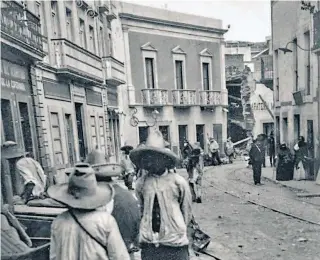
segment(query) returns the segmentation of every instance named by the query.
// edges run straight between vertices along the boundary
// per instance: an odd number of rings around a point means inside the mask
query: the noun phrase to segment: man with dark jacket
[[[252,164],[253,174],[254,184],[257,185],[261,185],[261,175],[262,167],[264,156],[257,142],[257,140],[253,140],[253,143],[249,153],[250,159]]]

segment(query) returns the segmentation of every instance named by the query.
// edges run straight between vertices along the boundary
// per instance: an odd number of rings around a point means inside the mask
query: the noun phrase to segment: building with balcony
[[[269,135],[273,128],[273,115],[272,110],[273,104],[273,66],[271,46],[271,37],[266,37],[266,42],[244,42],[230,41],[226,42],[225,54],[226,66],[226,86],[228,90],[229,107],[228,120],[228,134],[236,141],[240,140],[246,137],[247,133],[250,132],[255,136],[261,133]],[[245,90],[249,86],[249,91]]]
[[[223,28],[220,20],[179,13],[171,11],[126,3],[119,3],[119,16],[121,20],[125,48],[126,86],[122,92],[122,102],[125,116],[125,127],[122,142],[129,142],[134,146],[146,140],[149,128],[154,126],[160,129],[166,140],[170,142],[172,150],[179,154],[185,139],[191,142],[199,142],[206,151],[206,135],[215,136],[222,148],[223,144],[227,137],[227,113],[225,108],[227,104],[227,91],[225,87],[224,62],[224,46],[223,35],[227,32]]]
[[[62,183],[65,179],[64,169],[71,166],[76,162],[84,160],[87,154],[97,146],[106,152],[110,160],[117,160],[118,152],[114,149],[119,145],[120,135],[119,129],[118,102],[117,87],[125,82],[124,71],[124,64],[114,52],[112,25],[117,18],[115,6],[109,1],[74,1],[2,1],[1,6],[2,10],[1,23],[2,71],[3,79],[1,89],[3,95],[2,118],[3,126],[7,137],[1,140],[16,140],[23,150],[32,153],[36,160],[40,162],[46,172],[57,181]]]
[[[317,16],[319,11],[319,1],[311,1],[311,5],[314,6],[312,11],[301,9],[302,5],[300,1],[295,2],[271,1],[272,41],[274,72],[274,77],[273,81],[274,89],[275,117],[276,135],[277,143],[287,143],[292,149],[299,135],[305,136],[308,146],[309,156],[312,158],[319,158],[320,154],[319,143],[319,75],[319,56],[317,56],[317,37],[316,28],[319,24]],[[314,178],[318,164],[311,163],[309,177]]]

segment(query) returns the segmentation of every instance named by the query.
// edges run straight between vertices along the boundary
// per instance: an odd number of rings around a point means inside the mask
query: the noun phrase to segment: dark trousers
[[[222,164],[222,162],[219,155],[219,152],[215,152],[213,153],[212,154],[211,158],[212,162],[212,166],[213,165],[217,164],[215,162],[216,160],[218,163],[218,165]]]
[[[262,162],[260,161],[252,161],[253,177],[255,185],[256,184],[261,183],[261,176],[262,166]]]
[[[275,151],[273,150],[269,150],[270,164],[271,166],[275,166]]]
[[[169,260],[189,260],[189,255],[188,246],[178,247],[172,247],[160,245],[159,248],[152,244],[142,244],[141,247],[141,260],[164,260],[162,259]]]
[[[133,182],[134,173],[129,173],[125,175],[124,176],[124,183],[126,187],[130,190],[134,189],[133,188],[132,186]]]

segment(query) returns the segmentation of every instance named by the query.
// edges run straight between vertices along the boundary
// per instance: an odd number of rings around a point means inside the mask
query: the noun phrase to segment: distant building
[[[226,76],[226,84],[228,91],[229,108],[228,119],[228,134],[236,140],[241,139],[246,137],[247,133],[252,133],[254,137],[261,133],[270,134],[273,128],[273,117],[264,105],[266,101],[270,107],[273,91],[273,71],[271,51],[270,52],[271,41],[271,37],[266,37],[266,42],[249,42],[227,41],[225,50]],[[251,72],[246,75],[245,68],[249,68]],[[250,89],[244,90],[246,83]],[[268,94],[266,96],[258,94]]]
[[[199,142],[206,151],[206,135],[214,136],[222,147],[224,142],[227,138],[227,109],[227,91],[225,87],[224,60],[224,40],[223,36],[226,31],[222,27],[222,20],[191,15],[160,9],[125,3],[119,3],[119,9],[122,26],[126,55],[125,61],[127,80],[127,88],[122,91],[122,101],[125,117],[123,140],[129,142],[135,146],[147,138],[149,127],[157,126],[163,134],[166,140],[170,142],[174,152],[179,153],[185,139],[191,142]]]
[[[319,116],[319,47],[319,18],[319,13],[320,5],[319,1],[313,1],[309,2],[314,6],[313,14],[308,10],[301,10],[302,4],[300,1],[271,1],[272,40],[274,72],[274,90],[276,134],[277,143],[286,143],[292,148],[300,135],[304,136],[308,144],[309,156],[313,158],[319,158],[320,154],[319,139],[319,127],[320,123]],[[312,167],[310,177],[315,175],[314,167]],[[310,164],[319,168],[319,160],[317,165]]]

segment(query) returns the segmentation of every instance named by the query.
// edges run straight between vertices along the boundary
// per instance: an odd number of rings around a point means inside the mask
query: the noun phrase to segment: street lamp
[[[294,41],[290,41],[290,42],[289,41],[283,49],[283,47],[278,49],[284,52],[285,55],[287,52],[293,52],[292,50],[288,48],[288,46],[290,43],[295,44],[298,48],[304,51],[311,51],[311,49],[305,49],[300,46]]]

